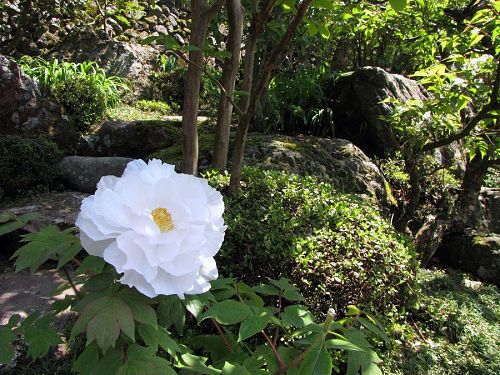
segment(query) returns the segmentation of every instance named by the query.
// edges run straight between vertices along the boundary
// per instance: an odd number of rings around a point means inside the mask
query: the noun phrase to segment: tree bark
[[[202,71],[197,67],[203,65],[203,47],[210,22],[222,5],[223,1],[217,0],[210,8],[205,0],[191,0],[192,21],[191,26],[190,45],[197,47],[196,49],[189,52],[189,60],[194,63],[189,63],[186,78],[184,95],[182,125],[183,141],[183,150],[182,169],[183,173],[196,175],[198,163],[198,142],[197,119],[199,103],[199,95]]]
[[[231,53],[231,57],[226,59],[224,63],[221,82],[227,94],[232,96],[235,88],[235,83],[241,59],[241,48],[243,33],[244,13],[244,9],[241,4],[241,0],[227,0],[226,4],[228,16],[229,30],[227,49],[226,50]],[[215,133],[214,152],[212,162],[212,166],[217,169],[223,171],[226,167],[230,133],[230,128],[233,110],[233,106],[226,95],[221,95],[219,101],[217,123]]]
[[[257,104],[269,83],[272,74],[278,63],[282,60],[283,56],[306,13],[313,0],[303,0],[300,4],[297,13],[293,18],[279,44],[274,47],[268,60],[264,66],[259,80],[254,88],[253,88],[249,99],[248,108],[245,114],[241,117],[238,125],[235,143],[235,148],[229,189],[232,193],[239,188],[241,177],[241,171],[243,163],[244,150],[246,138],[251,119],[255,111]]]

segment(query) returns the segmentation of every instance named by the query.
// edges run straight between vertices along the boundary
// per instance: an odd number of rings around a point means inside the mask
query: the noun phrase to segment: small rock
[[[121,157],[92,157],[70,156],[65,158],[61,161],[60,166],[64,182],[71,188],[77,191],[87,193],[94,193],[97,187],[97,184],[102,177],[108,175],[121,176],[127,164],[134,159]]]

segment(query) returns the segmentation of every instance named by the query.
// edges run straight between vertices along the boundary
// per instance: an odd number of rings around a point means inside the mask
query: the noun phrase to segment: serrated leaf
[[[253,336],[264,329],[265,329],[269,322],[270,317],[267,311],[260,311],[259,313],[253,314],[253,313],[241,322],[240,328],[239,330],[238,341],[242,341],[248,338]]]
[[[110,348],[114,347],[115,343],[118,338],[121,331],[133,341],[135,340],[135,325],[132,312],[129,306],[119,297],[111,297],[103,296],[107,301],[106,306],[102,309],[89,322],[87,328],[87,342],[89,343],[95,340],[104,353]]]
[[[77,246],[79,246],[79,239],[73,234],[66,232],[61,232],[55,225],[50,225],[35,233],[30,233],[22,236],[24,241],[28,243],[15,252],[11,259],[17,258],[15,262],[16,272],[26,268],[30,268],[31,272],[35,272],[44,262],[50,259],[66,259],[68,254],[74,254]]]
[[[25,327],[24,340],[28,346],[28,355],[35,359],[45,356],[48,352],[51,346],[56,345],[62,342],[60,337],[58,333],[53,329],[44,324],[37,324],[27,327]]]
[[[235,324],[240,322],[249,316],[252,312],[248,306],[240,302],[232,300],[226,300],[214,304],[202,315],[200,321],[202,321],[208,318],[213,318],[219,323],[225,325]]]
[[[91,373],[96,366],[99,360],[99,351],[96,343],[94,342],[87,346],[84,351],[83,351],[75,362],[73,366],[73,370],[83,375],[87,375]]]
[[[168,296],[162,298],[160,303],[157,309],[157,315],[159,324],[167,329],[173,325],[174,325],[178,333],[182,335],[184,327],[185,321],[185,308],[181,300],[176,296]]]

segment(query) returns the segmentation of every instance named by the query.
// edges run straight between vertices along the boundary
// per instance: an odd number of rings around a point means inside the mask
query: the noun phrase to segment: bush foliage
[[[42,136],[30,137],[15,135],[2,135],[0,138],[0,177],[0,198],[3,196],[16,196],[33,189],[43,188],[47,188],[54,184],[58,176],[58,169],[57,165],[62,155],[56,144]]]
[[[312,177],[302,177],[279,172],[262,171],[254,168],[248,168],[244,170],[242,191],[234,196],[226,197],[226,213],[225,220],[228,226],[224,243],[218,258],[219,271],[225,275],[231,274],[251,283],[273,276],[284,275],[300,286],[311,306],[316,310],[324,312],[330,307],[338,308],[350,304],[357,304],[385,314],[396,313],[411,301],[414,289],[415,262],[411,251],[403,238],[394,231],[389,222],[383,219],[376,208],[354,195],[337,193],[329,184],[319,182]],[[208,177],[211,184],[222,190],[228,184],[228,176],[209,172]]]

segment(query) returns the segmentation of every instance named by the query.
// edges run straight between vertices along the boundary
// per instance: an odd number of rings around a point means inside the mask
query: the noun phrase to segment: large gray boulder
[[[442,264],[449,266],[454,267],[474,275],[482,280],[493,283],[500,287],[500,235],[496,234],[453,234],[447,236],[443,239],[442,243],[436,254]]]
[[[130,121],[106,121],[94,127],[89,134],[84,136],[84,141],[80,147],[79,153],[91,156],[120,156],[138,158],[143,157],[155,151],[171,146],[176,143],[181,141],[181,137],[180,122],[172,121],[144,120]]]
[[[466,226],[473,229],[478,232],[483,233],[495,233],[500,234],[500,188],[489,188],[483,187],[478,198],[478,201],[473,210],[470,214],[466,221]]]
[[[36,82],[22,72],[18,64],[5,56],[0,55],[0,134],[19,134],[23,135],[38,134],[45,134],[65,149],[75,147],[78,139],[67,118],[62,113],[61,107],[54,101],[42,96]]]
[[[118,41],[110,37],[107,33],[102,30],[83,29],[75,28],[62,40],[49,56],[49,58],[75,62],[94,61],[105,70],[107,74],[120,77],[127,78],[134,82],[133,90],[138,96],[149,84],[148,78],[153,68],[152,64],[158,53],[153,47],[136,43],[131,41],[127,42]]]
[[[60,164],[63,179],[65,184],[72,189],[80,192],[89,193],[94,193],[98,183],[102,176],[110,175],[121,176],[127,164],[134,159],[119,157],[92,157],[70,156],[64,158]]]
[[[281,170],[296,174],[311,175],[330,183],[340,190],[346,192],[366,195],[375,198],[381,207],[387,208],[392,204],[396,203],[391,193],[390,188],[377,166],[357,147],[349,141],[337,138],[333,139],[306,136],[294,137],[272,135],[268,136],[257,134],[250,134],[248,140],[245,153],[245,163],[266,169]]]
[[[369,155],[383,156],[386,151],[398,148],[399,144],[394,131],[388,123],[379,117],[391,115],[394,107],[389,103],[382,103],[386,98],[398,99],[404,102],[412,99],[427,100],[429,96],[425,89],[417,82],[397,74],[391,74],[378,67],[362,67],[349,74],[338,79],[334,86],[329,89],[327,95],[334,113],[335,129],[335,137],[347,139],[351,141]]]

